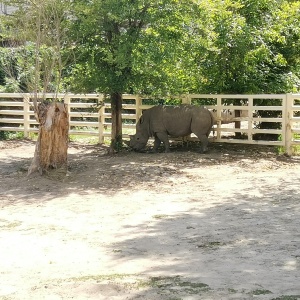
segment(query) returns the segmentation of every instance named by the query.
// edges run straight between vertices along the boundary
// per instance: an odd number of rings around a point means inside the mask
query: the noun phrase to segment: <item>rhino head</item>
[[[136,133],[135,135],[130,135],[130,144],[129,142],[130,147],[134,149],[136,151],[141,151],[146,145],[148,141],[148,136],[146,136],[140,133]]]
[[[134,149],[136,151],[141,151],[146,145],[151,134],[150,135],[149,128],[149,116],[146,110],[140,118],[136,125],[136,134],[134,135],[130,135],[130,144],[129,142],[130,147]]]

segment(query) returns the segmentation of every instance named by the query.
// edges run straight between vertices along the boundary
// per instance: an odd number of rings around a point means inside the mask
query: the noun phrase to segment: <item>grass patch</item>
[[[169,216],[165,214],[159,214],[151,216],[155,219],[164,219],[169,218]]]
[[[249,294],[257,296],[259,295],[263,295],[272,294],[272,292],[268,290],[260,289],[256,289],[258,290],[251,291]]]
[[[207,292],[211,289],[210,288],[207,284],[201,283],[185,282],[181,282],[177,285],[184,288],[184,291],[190,294],[198,294],[202,292]]]
[[[24,139],[24,132],[7,131],[0,131],[0,140],[4,140],[19,139]],[[1,130],[1,126],[0,129]]]
[[[1,222],[5,223],[3,224],[0,223],[0,228],[5,229],[13,229],[21,225],[23,223],[19,221],[11,222],[5,220],[1,220],[0,218],[0,222]]]
[[[130,277],[135,276],[134,274],[104,274],[102,275],[89,275],[77,277],[72,277],[68,279],[71,281],[88,281],[92,280],[98,282],[109,280],[111,281],[120,280]]]
[[[300,153],[300,146],[295,145],[293,146],[292,147],[292,151],[293,155],[299,155]]]
[[[99,140],[98,136],[84,135],[75,135],[71,134],[70,136],[69,134],[69,141],[74,142],[89,144],[96,144],[100,141]]]
[[[300,146],[294,145],[292,147],[292,155],[299,155],[300,153]],[[286,153],[286,149],[284,147],[280,146],[278,146],[277,149],[277,154],[282,155]]]
[[[162,288],[166,288],[176,285],[180,282],[180,276],[160,276],[156,277],[150,277],[150,280],[143,280],[139,283],[139,287],[143,287]]]
[[[224,246],[227,244],[217,241],[211,241],[213,242],[209,242],[204,244],[197,245],[197,248],[210,249],[216,249],[222,246]]]
[[[183,295],[201,295],[207,292],[212,290],[207,284],[200,282],[194,282],[183,280],[181,276],[157,276],[144,279],[145,278],[139,278],[139,275],[135,274],[105,274],[103,275],[92,275],[76,277],[72,277],[67,280],[68,281],[78,282],[93,281],[100,283],[104,281],[110,281],[110,282],[127,288],[134,289],[150,290],[153,289],[153,293],[157,293],[161,295],[164,295],[166,300],[182,300]],[[59,279],[58,283],[66,281]]]
[[[206,292],[210,290],[210,288],[207,284],[203,283],[186,281],[182,281],[181,277],[179,276],[159,276],[157,277],[151,277],[150,280],[145,281],[141,281],[138,286],[144,288],[149,287],[154,288],[158,288],[162,290],[167,290],[171,292],[175,289],[185,293],[192,294],[200,294],[204,292]]]
[[[299,155],[300,153],[300,145],[293,145],[292,147],[292,151],[293,155]],[[285,147],[281,146],[278,146],[277,149],[277,153],[281,155],[285,153],[286,153],[286,151]],[[293,134],[292,140],[297,141],[295,140],[299,141],[300,139],[300,134]],[[281,135],[279,138],[280,142],[282,139]]]
[[[298,300],[300,299],[300,295],[285,295],[275,298],[271,299],[273,300]]]

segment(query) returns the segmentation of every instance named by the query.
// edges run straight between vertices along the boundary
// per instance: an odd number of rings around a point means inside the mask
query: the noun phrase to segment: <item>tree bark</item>
[[[37,108],[37,117],[40,124],[39,129],[39,133],[34,155],[34,157],[28,171],[28,175],[38,172],[42,175],[43,173],[47,172],[51,169],[61,169],[67,172],[67,158],[68,140],[69,122],[67,106],[66,104],[54,102],[55,103],[40,103]]]
[[[117,152],[121,149],[122,145],[122,94],[120,93],[112,93],[111,96],[111,111],[112,121],[111,142],[111,146],[110,144],[111,151],[117,151]]]

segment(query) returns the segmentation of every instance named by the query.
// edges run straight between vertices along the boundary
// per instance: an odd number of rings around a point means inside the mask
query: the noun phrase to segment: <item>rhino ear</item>
[[[131,141],[133,139],[133,135],[129,135]]]
[[[139,122],[141,125],[144,121],[144,120],[143,116],[141,116]]]

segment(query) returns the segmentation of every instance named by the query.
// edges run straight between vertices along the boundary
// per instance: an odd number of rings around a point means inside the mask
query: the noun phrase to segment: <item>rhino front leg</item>
[[[169,143],[168,134],[166,133],[156,133],[156,135],[155,140],[156,138],[158,139],[163,142],[163,143],[165,147],[165,152],[167,152],[165,153],[170,152],[170,147]]]
[[[161,143],[161,140],[156,136],[155,135],[154,145],[153,152],[157,152],[158,149]]]

